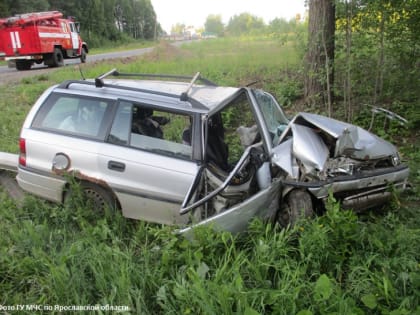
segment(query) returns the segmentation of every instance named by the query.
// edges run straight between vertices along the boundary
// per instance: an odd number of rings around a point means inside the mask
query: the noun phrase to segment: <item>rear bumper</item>
[[[24,190],[37,196],[56,202],[62,202],[63,191],[66,181],[62,179],[51,176],[47,176],[19,167],[18,172],[16,179],[20,187]]]
[[[17,154],[15,154],[4,152],[0,152],[0,169],[2,169],[16,172],[18,168],[18,160],[19,158]]]
[[[20,55],[5,57],[4,58],[5,61],[9,61],[24,60],[39,60],[43,59],[43,55],[41,54],[37,54],[35,55]]]

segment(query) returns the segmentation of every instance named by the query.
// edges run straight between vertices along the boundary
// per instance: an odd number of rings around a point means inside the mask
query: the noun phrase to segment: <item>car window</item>
[[[108,139],[108,141],[115,144],[128,145],[130,137],[131,122],[131,118],[132,104],[123,102],[118,105],[116,113],[111,129]]]
[[[125,101],[119,103],[114,121],[112,125],[108,141],[115,144],[128,145],[135,148],[140,149],[159,154],[187,159],[191,159],[192,155],[191,138],[192,133],[191,126],[191,116],[182,114],[152,109],[144,105]]]
[[[68,95],[52,94],[41,107],[33,122],[32,127],[39,129],[53,131],[70,134],[96,138],[100,137],[100,133],[104,130],[103,121],[110,102],[105,100],[99,99]]]
[[[279,137],[286,128],[289,122],[289,121],[284,114],[279,105],[276,101],[273,96],[268,93],[261,90],[253,90],[254,96],[255,96],[264,118],[267,127],[271,135],[272,139],[272,144],[273,146],[277,144]]]
[[[242,94],[221,110],[215,114],[209,117],[207,127],[207,145],[206,150],[207,160],[217,165],[222,169],[226,171],[230,170],[235,163],[240,159],[246,147],[256,142],[260,139],[258,129],[252,109],[248,98],[244,92]]]

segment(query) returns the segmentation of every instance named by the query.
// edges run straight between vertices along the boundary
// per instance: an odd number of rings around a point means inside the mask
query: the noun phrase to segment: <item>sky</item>
[[[306,9],[304,5],[305,0],[151,0],[152,4],[157,15],[157,20],[166,32],[170,33],[172,27],[178,23],[197,28],[203,27],[207,18],[210,14],[217,15],[221,15],[223,23],[226,25],[231,17],[245,12],[258,17],[263,18],[265,23],[267,23],[276,18],[284,18],[288,20],[295,17],[299,12],[303,18]]]

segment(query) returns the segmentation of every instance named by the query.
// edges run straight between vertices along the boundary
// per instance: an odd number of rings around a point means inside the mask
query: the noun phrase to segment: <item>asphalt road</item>
[[[34,64],[30,70],[26,71],[18,71],[14,68],[9,68],[6,66],[0,66],[0,84],[11,81],[15,80],[19,80],[23,78],[41,74],[48,72],[53,71],[58,68],[49,68],[43,64],[38,65]],[[155,47],[147,47],[149,48],[144,48],[132,50],[106,53],[93,55],[88,54],[87,59],[87,63],[92,62],[97,62],[103,60],[109,59],[124,58],[136,56],[151,52]],[[65,66],[80,64],[80,59],[69,59],[65,61]]]

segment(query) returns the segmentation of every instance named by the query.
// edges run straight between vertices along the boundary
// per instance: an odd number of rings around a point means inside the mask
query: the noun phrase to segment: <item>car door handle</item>
[[[125,164],[120,162],[114,161],[109,161],[108,164],[108,169],[120,172],[124,172],[125,170]]]

